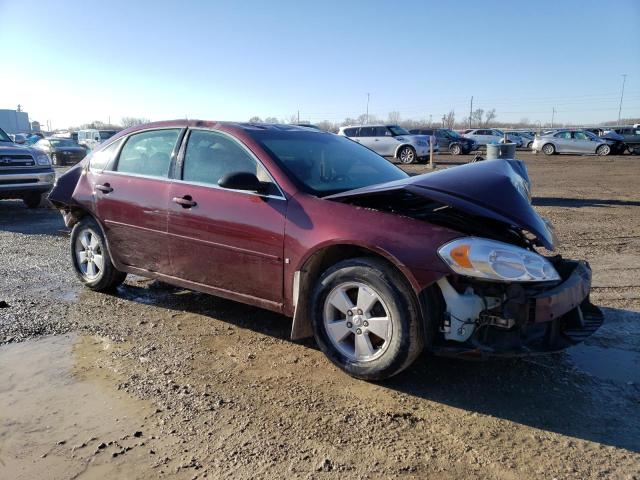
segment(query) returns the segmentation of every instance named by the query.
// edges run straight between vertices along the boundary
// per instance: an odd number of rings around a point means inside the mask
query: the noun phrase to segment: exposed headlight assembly
[[[455,272],[461,275],[495,281],[524,282],[557,281],[561,279],[554,267],[546,258],[534,252],[502,242],[476,237],[466,237],[449,242],[438,249],[438,254],[448,265]]]
[[[34,154],[37,164],[42,166],[46,166],[51,164],[51,162],[48,156],[43,152],[38,151]]]

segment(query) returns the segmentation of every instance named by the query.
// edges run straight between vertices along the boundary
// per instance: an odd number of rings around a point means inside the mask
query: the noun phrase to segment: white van
[[[92,149],[107,139],[110,138],[117,133],[115,130],[107,130],[87,129],[77,131],[78,136],[77,140],[79,144],[84,145]]]

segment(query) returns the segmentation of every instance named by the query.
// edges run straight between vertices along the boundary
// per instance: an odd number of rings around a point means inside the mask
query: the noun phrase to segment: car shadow
[[[6,231],[16,233],[32,235],[50,235],[55,236],[62,235],[66,235],[67,231],[62,217],[57,210],[49,208],[44,208],[28,209],[20,200],[2,200],[0,203],[0,231]]]
[[[413,366],[397,376],[378,384],[382,387],[401,392],[425,400],[424,408],[436,408],[431,402],[518,423],[539,429],[640,452],[640,416],[637,411],[640,400],[639,382],[632,384],[597,376],[583,365],[576,363],[569,351],[557,354],[519,359],[500,359],[475,362],[423,355]],[[134,285],[130,282],[118,289],[117,295],[137,302],[154,305],[178,311],[210,316],[224,322],[287,341],[291,330],[291,319],[276,313],[209,295],[174,288],[161,282],[151,282],[147,287]],[[640,313],[616,309],[604,309],[606,318],[601,337],[596,343],[605,341],[622,330],[627,338],[639,338],[630,328],[640,330]],[[633,368],[640,359],[640,345],[632,344],[627,367],[617,364],[617,348],[601,348],[595,353],[588,351],[591,363],[600,366],[610,364],[612,368]],[[311,338],[301,342],[306,348],[318,349]],[[612,343],[617,343],[617,338],[610,338]]]
[[[591,207],[629,206],[640,206],[640,201],[630,200],[600,199],[580,199],[557,197],[534,197],[531,203],[535,206],[547,206],[570,207],[574,208]]]

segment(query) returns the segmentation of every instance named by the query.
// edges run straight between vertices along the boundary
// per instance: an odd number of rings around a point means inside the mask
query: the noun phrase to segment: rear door
[[[375,132],[375,127],[370,127],[360,127],[358,137],[358,141],[363,145],[375,151],[376,151]]]
[[[573,141],[571,136],[571,132],[565,131],[554,134],[554,144],[558,153],[569,153],[574,151]]]
[[[282,303],[284,230],[287,201],[267,171],[252,153],[234,137],[219,131],[194,129],[190,131],[176,174],[177,179],[169,188],[169,251],[173,276],[217,289],[221,295],[232,293],[277,303]],[[253,172],[268,188],[264,194],[221,188],[217,183],[224,175],[236,172]]]
[[[101,171],[96,172],[94,178],[94,192],[98,217],[103,222],[111,253],[117,261],[126,265],[154,272],[169,274],[168,239],[167,235],[169,191],[169,173],[181,132],[179,128],[149,130],[134,134],[125,139],[116,142],[108,148],[119,148],[119,152],[112,165]],[[109,152],[97,152],[92,161],[92,167],[99,167],[101,155]]]

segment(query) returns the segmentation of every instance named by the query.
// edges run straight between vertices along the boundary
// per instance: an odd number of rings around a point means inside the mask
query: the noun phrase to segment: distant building
[[[5,132],[10,134],[31,132],[31,127],[29,121],[28,115],[26,112],[6,109],[0,109],[0,126]]]
[[[34,132],[41,132],[41,127],[39,122],[34,120],[34,121],[31,122],[31,131]]]

